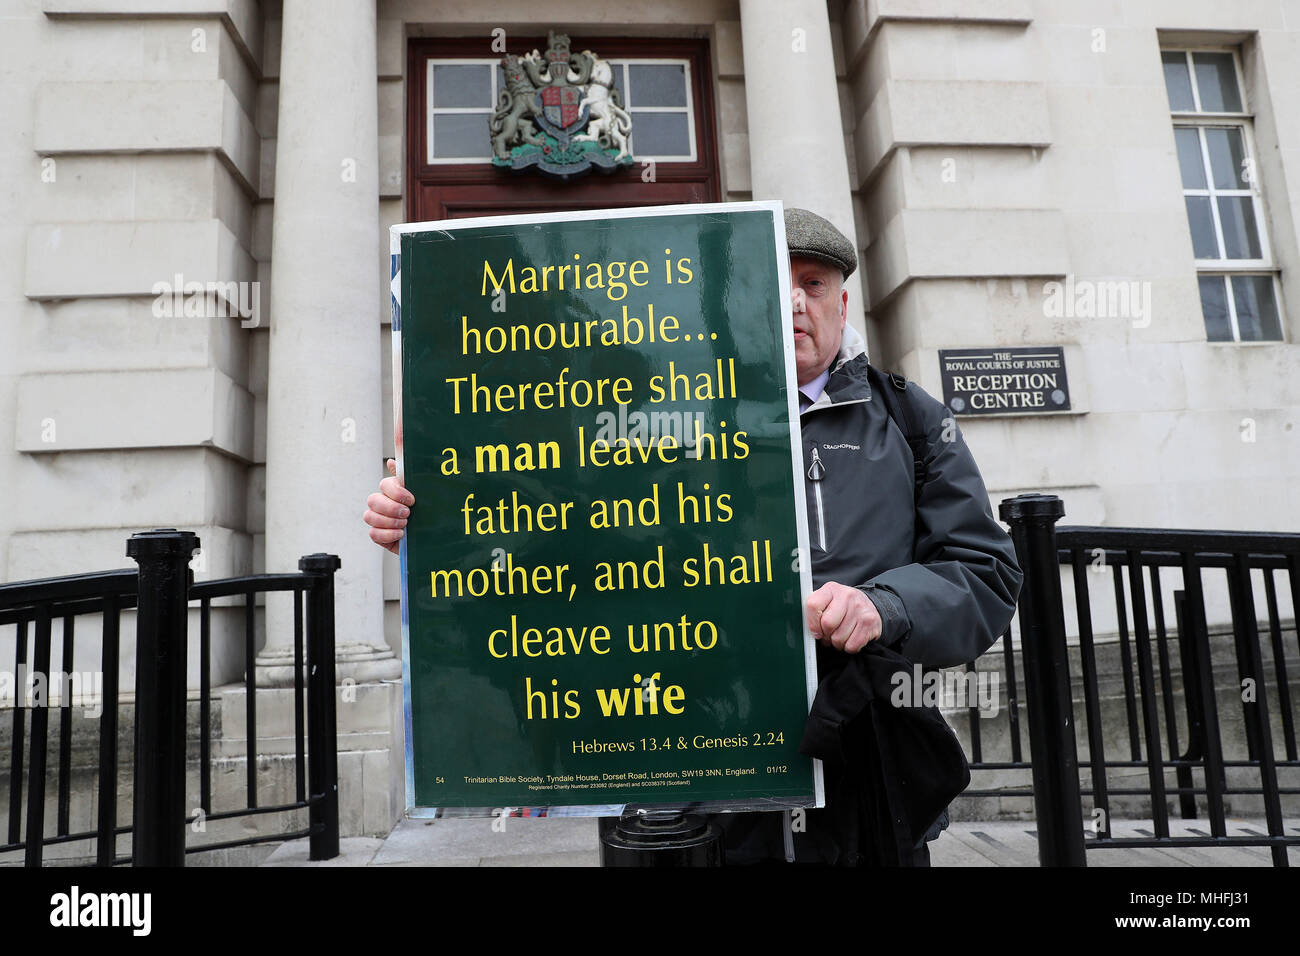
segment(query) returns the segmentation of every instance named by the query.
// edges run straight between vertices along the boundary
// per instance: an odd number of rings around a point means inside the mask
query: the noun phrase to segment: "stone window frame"
[[[1186,187],[1179,181],[1184,197],[1200,196],[1209,198],[1217,248],[1226,251],[1217,196],[1249,195],[1261,254],[1258,259],[1194,259],[1199,286],[1201,279],[1215,277],[1223,280],[1231,339],[1209,339],[1207,326],[1207,341],[1217,344],[1274,344],[1285,342],[1286,319],[1280,285],[1280,270],[1274,259],[1268,226],[1267,210],[1259,180],[1253,113],[1248,99],[1240,48],[1236,46],[1172,43],[1160,47],[1162,66],[1165,54],[1180,53],[1185,57],[1195,110],[1177,110],[1169,103],[1173,129],[1196,129],[1206,183],[1204,189]],[[1277,315],[1279,338],[1241,339],[1235,297],[1231,279],[1240,276],[1270,277],[1274,305]],[[1234,79],[1242,110],[1231,112],[1202,111],[1198,82],[1192,56],[1196,53],[1229,54],[1232,58]],[[1222,189],[1215,187],[1209,160],[1205,130],[1216,128],[1241,129],[1249,190]]]
[[[486,127],[486,118],[492,116],[493,108],[435,106],[434,73],[436,66],[488,66],[491,80],[490,101],[494,105],[499,94],[498,82],[500,56],[487,58],[431,57],[425,60],[426,122],[427,135],[424,147],[424,162],[429,165],[491,164],[492,158]],[[629,92],[627,67],[641,65],[677,65],[683,68],[685,106],[646,106],[624,103],[629,112],[685,113],[689,153],[668,155],[633,153],[636,162],[673,163],[695,163],[701,158],[696,127],[696,105],[694,101],[692,63],[688,57],[670,57],[625,56],[608,58],[608,63],[622,74],[621,88],[626,96]],[[485,116],[484,156],[434,156],[434,119],[436,115],[477,114]],[[636,127],[633,121],[631,143],[636,145]]]

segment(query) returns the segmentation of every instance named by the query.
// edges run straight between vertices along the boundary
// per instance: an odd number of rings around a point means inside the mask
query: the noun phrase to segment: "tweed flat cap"
[[[807,210],[799,208],[786,208],[784,214],[788,251],[791,256],[797,255],[822,261],[840,268],[846,278],[856,270],[857,258],[853,242],[845,236],[829,221]]]

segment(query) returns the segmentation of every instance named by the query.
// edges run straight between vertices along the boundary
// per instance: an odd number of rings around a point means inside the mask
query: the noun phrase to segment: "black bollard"
[[[702,815],[670,810],[628,810],[616,823],[601,821],[601,851],[602,867],[711,867],[725,865],[721,830]]]
[[[1021,647],[1024,661],[1038,849],[1041,866],[1086,866],[1080,783],[1055,525],[1064,514],[1064,503],[1055,495],[1026,494],[1001,501],[999,516],[1008,524],[1025,580],[1019,598]]]

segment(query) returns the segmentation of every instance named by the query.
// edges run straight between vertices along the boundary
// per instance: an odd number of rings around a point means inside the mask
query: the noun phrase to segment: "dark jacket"
[[[827,792],[828,829],[836,835],[835,856],[826,861],[849,865],[912,866],[916,849],[946,810],[948,803],[968,786],[971,774],[960,742],[935,706],[897,705],[897,690],[913,680],[912,662],[874,641],[821,682],[801,740],[800,752],[823,760]]]
[[[830,581],[861,587],[877,606],[883,621],[882,642],[926,667],[946,667],[974,660],[998,639],[1013,615],[1021,578],[1011,539],[993,515],[979,470],[954,420],[942,404],[909,381],[906,396],[927,431],[926,481],[914,508],[912,454],[902,433],[893,423],[880,396],[873,396],[860,337],[846,326],[844,344],[822,397],[801,415],[801,430],[806,468],[815,454],[822,465],[819,480],[806,479],[814,589]],[[819,527],[819,507],[826,516]]]
[[[994,518],[982,478],[959,429],[944,406],[911,382],[904,397],[926,430],[926,478],[918,500],[914,500],[912,453],[880,396],[873,396],[862,339],[849,326],[823,395],[801,415],[813,587],[833,581],[863,589],[882,617],[881,645],[929,669],[972,662],[998,639],[1013,615],[1022,577],[1009,536]],[[728,858],[736,862],[786,856],[783,814],[723,814],[716,818],[726,833]],[[792,834],[796,859],[844,863],[855,853],[872,857],[853,844],[861,835],[836,830],[837,796],[828,784],[828,809],[806,811],[806,831]],[[823,687],[853,656],[818,646],[819,676]]]

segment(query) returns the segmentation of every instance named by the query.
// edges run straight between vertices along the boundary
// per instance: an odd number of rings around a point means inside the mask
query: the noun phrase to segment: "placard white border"
[[[390,227],[390,253],[398,265],[392,278],[394,323],[392,337],[394,421],[398,477],[405,486],[402,436],[400,252],[402,234],[432,232],[453,233],[459,230],[546,223],[673,216],[766,212],[771,214],[776,257],[782,347],[785,367],[789,436],[800,566],[800,597],[799,618],[803,632],[807,706],[810,712],[817,688],[816,644],[809,630],[803,608],[812,592],[811,557],[804,478],[805,469],[800,425],[788,248],[786,243],[783,202],[776,200],[725,203],[691,204],[512,215],[396,224]],[[425,819],[441,816],[439,808],[415,807],[407,572],[407,543],[404,535],[400,547],[401,614],[406,783],[406,818]],[[538,805],[567,816],[610,816],[614,804],[600,805]],[[822,760],[813,758],[814,807],[825,807],[825,792]],[[708,810],[710,801],[685,801],[681,804]],[[663,809],[677,804],[662,803],[653,805]]]

